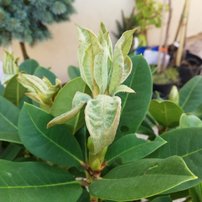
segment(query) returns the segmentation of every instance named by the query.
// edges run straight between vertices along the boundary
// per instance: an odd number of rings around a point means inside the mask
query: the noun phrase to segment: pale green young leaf
[[[121,50],[119,49],[117,49],[114,53],[114,58],[113,56],[111,75],[109,86],[109,94],[112,95],[117,87],[121,84],[123,74],[124,64],[124,57]]]
[[[82,79],[83,79],[92,91],[93,87],[93,83],[94,77],[93,78],[94,66],[94,59],[96,55],[100,52],[101,48],[101,46],[95,34],[93,33],[89,30],[84,28],[78,27],[79,37],[80,42],[79,49],[79,53],[78,51],[79,57],[79,63],[81,74]]]
[[[123,33],[121,37],[117,42],[115,46],[115,52],[118,49],[122,51],[124,58],[126,57],[129,52],[132,44],[133,38],[133,36],[135,29],[131,30],[130,30]]]
[[[111,59],[113,50],[112,43],[112,42],[108,31],[103,23],[101,21],[100,26],[100,30],[98,35],[98,39],[100,43],[103,47],[107,47],[108,49],[108,53],[110,56]]]
[[[3,74],[2,83],[4,84],[6,83],[12,78],[19,72],[19,68],[17,64],[18,60],[18,58],[15,58],[13,54],[7,51],[4,52],[3,65]]]
[[[81,104],[84,103],[84,104],[88,102],[91,98],[88,94],[81,92],[78,91],[74,96],[73,100],[72,101],[72,108],[76,107]]]
[[[80,92],[76,92],[76,93],[72,101],[72,108],[71,110],[56,117],[48,123],[47,127],[49,128],[57,124],[63,124],[75,117],[80,111],[83,107],[91,98],[88,94]]]
[[[53,119],[47,124],[47,128],[49,128],[55,125],[59,124],[63,124],[75,117],[80,111],[84,105],[86,103],[80,103],[80,104],[76,106],[69,111],[58,116]]]
[[[87,127],[93,142],[94,148],[94,154],[96,154],[106,147],[110,145],[113,141],[115,137],[117,128],[119,123],[121,107],[121,99],[118,97],[112,97],[105,95],[99,95],[94,99],[90,100],[87,104],[85,111],[85,118]]]
[[[125,85],[121,85],[117,87],[114,92],[114,95],[121,92],[130,93],[135,93],[135,91],[131,88]]]
[[[99,92],[100,94],[104,94],[107,88],[108,84],[108,74],[109,74],[108,70],[109,70],[108,64],[108,60],[107,47],[100,52],[100,53],[95,56],[94,65],[94,77],[97,84],[99,88]]]
[[[129,56],[126,56],[124,60],[124,67],[122,75],[121,83],[122,83],[127,79],[130,74],[132,70],[132,62]]]

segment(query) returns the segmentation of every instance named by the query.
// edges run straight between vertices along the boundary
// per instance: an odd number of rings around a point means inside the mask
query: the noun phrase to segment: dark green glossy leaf
[[[17,143],[21,143],[21,142],[18,135],[18,129],[17,125],[19,113],[19,109],[6,99],[4,97],[0,96],[0,140],[10,142]]]
[[[94,181],[90,186],[90,194],[99,198],[104,199],[118,201],[127,201],[136,200],[149,197],[155,195],[159,194],[176,186],[184,182],[192,180],[196,178],[190,171],[184,162],[180,157],[174,156],[176,157],[170,157],[166,159],[145,159],[121,166],[118,167],[109,172],[104,178]]]
[[[25,93],[26,89],[17,81],[17,75],[15,76],[10,80],[8,82],[4,91],[4,97],[6,98],[14,104],[18,106]]]
[[[52,107],[51,110],[51,114],[56,117],[62,114],[71,110],[72,108],[72,101],[74,96],[78,91],[82,92],[86,92],[86,85],[80,77],[73,80],[72,80],[66,84],[65,85],[59,92],[56,97]],[[77,116],[66,123],[70,130],[73,134],[84,124],[84,114],[82,110]]]
[[[133,64],[133,68],[131,74],[128,78],[125,83],[128,87],[132,88],[137,93],[131,94],[122,94],[121,99],[122,97],[122,113],[120,121],[118,133],[118,138],[122,135],[136,132],[144,118],[148,109],[151,98],[152,92],[152,82],[150,69],[145,59],[141,56],[135,56],[131,57]]]
[[[4,160],[0,160],[0,189],[1,201],[10,202],[18,201],[23,202],[38,202],[36,201],[45,202],[55,201],[66,202],[76,202],[80,196],[82,192],[80,185],[76,182],[70,174],[61,170],[54,168],[48,166],[44,164],[33,162],[26,162],[22,163],[16,162],[12,162]]]
[[[193,78],[184,85],[181,89],[179,93],[180,95],[180,105],[185,112],[192,112],[196,110],[202,103],[202,95],[201,91],[202,87],[202,76],[196,76]]]
[[[167,141],[167,144],[166,144],[154,152],[151,156],[153,158],[164,158],[175,155],[181,156],[183,158],[187,165],[196,176],[198,176],[198,179],[191,182],[185,183],[169,192],[174,192],[184,190],[189,188],[199,183],[202,179],[202,157],[201,159],[202,153],[202,128],[184,128],[182,129],[177,129],[167,132],[160,136]]]
[[[165,127],[174,127],[178,125],[179,125],[179,123],[180,117],[183,112],[181,108],[177,105],[174,103],[170,101],[164,101],[152,100],[150,104],[150,110],[149,108],[150,113],[155,119],[158,123]]]
[[[66,126],[62,125],[58,125],[49,129],[46,128],[47,124],[52,118],[52,116],[38,108],[29,104],[25,104],[20,114],[19,121],[19,135],[22,142],[29,151],[38,157],[59,164],[71,166],[78,166],[81,162],[82,156],[80,148],[78,143],[72,134],[69,133]]]
[[[151,153],[166,143],[162,138],[158,137],[153,141],[148,141],[141,139],[137,138],[135,134],[128,134],[130,135],[125,135],[125,136],[119,139],[110,146],[107,152],[106,157],[107,162],[110,163],[114,161],[115,160],[121,160],[122,163],[125,163],[143,158]]]

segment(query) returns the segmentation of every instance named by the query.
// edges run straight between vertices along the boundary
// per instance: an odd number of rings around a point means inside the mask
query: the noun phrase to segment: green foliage
[[[133,66],[131,74],[125,82],[125,84],[135,90],[135,93],[131,94],[121,94],[122,102],[122,117],[121,115],[118,131],[118,137],[124,135],[124,134],[128,134],[136,132],[144,118],[148,110],[150,101],[152,96],[152,81],[150,69],[145,59],[141,56],[134,56],[130,58],[132,59]]]
[[[152,100],[150,104],[150,108],[149,111],[151,114],[155,119],[158,123],[165,127],[170,127],[177,126],[179,125],[179,121],[180,117],[181,116],[183,112],[181,108],[174,103],[170,101],[164,101]]]
[[[109,172],[103,179],[99,179],[93,182],[90,187],[90,193],[102,199],[109,199],[115,201],[128,201],[137,200],[142,198],[146,198],[156,194],[161,193],[171,188],[184,182],[192,180],[196,178],[187,168],[183,160],[179,157],[171,157],[163,160],[157,159],[147,159],[136,161],[132,163],[117,167]],[[108,187],[108,189],[105,188]]]
[[[196,114],[202,114],[200,88],[201,77],[196,77],[180,90],[174,89],[168,100],[151,100],[152,94],[152,82],[150,69],[142,56],[127,57],[132,40],[133,30],[124,33],[113,49],[108,32],[102,23],[98,37],[88,29],[79,28],[80,37],[79,58],[81,77],[74,78],[61,87],[57,88],[58,79],[50,70],[42,67],[35,60],[28,60],[22,63],[19,68],[13,56],[9,60],[11,69],[16,68],[16,72],[4,85],[4,94],[0,96],[0,189],[1,201],[16,201],[29,202],[36,201],[45,202],[49,201],[70,202],[126,201],[131,202],[146,199],[150,202],[169,202],[180,197],[190,198],[194,201],[201,201],[202,163],[202,120]],[[22,82],[24,92],[20,94],[19,86]],[[44,100],[48,101],[48,107],[43,105]]]
[[[180,97],[180,105],[184,110],[186,112],[192,112],[196,110],[202,103],[202,96],[201,92],[202,84],[202,76],[196,76],[186,83],[182,88],[179,93]]]
[[[122,34],[123,33],[127,30],[136,28],[135,34],[133,35],[138,37],[140,46],[144,46],[147,45],[147,31],[151,26],[160,27],[162,23],[162,9],[163,5],[159,1],[153,0],[134,0],[134,4],[135,4],[134,8],[131,13],[130,16],[126,17],[122,10],[121,17],[121,22],[117,21],[116,20],[117,30],[119,32],[115,33],[114,34],[117,39],[119,39]]]
[[[161,72],[157,73],[159,72],[157,72],[153,74],[153,80],[155,84],[167,84],[172,83],[170,84],[174,83],[175,84],[179,82],[179,74],[176,68],[169,67],[171,68],[167,68],[165,71]]]
[[[0,3],[0,45],[5,46],[11,43],[15,39],[21,42],[24,42],[33,45],[40,41],[52,37],[48,29],[47,25],[56,22],[61,22],[69,19],[69,15],[73,13],[74,10],[72,6],[72,0],[58,0],[56,1],[52,0],[46,1],[48,0],[41,0],[39,1],[35,0],[31,1],[27,0],[21,0],[17,1],[13,0],[1,0]]]
[[[4,97],[0,96],[0,135],[0,140],[6,141],[8,142],[21,143],[21,142],[18,135],[18,126],[19,109],[11,103],[6,99]]]
[[[80,73],[79,68],[71,65],[72,66],[69,66],[67,70],[68,74],[68,75],[71,80],[77,77],[80,77]]]

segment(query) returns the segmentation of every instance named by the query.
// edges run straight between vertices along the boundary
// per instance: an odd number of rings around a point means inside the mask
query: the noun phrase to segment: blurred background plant
[[[163,4],[160,2],[156,0],[134,0],[134,7],[131,13],[128,17],[124,14],[123,10],[122,12],[122,16],[121,21],[116,20],[117,28],[117,33],[114,33],[114,35],[117,39],[121,36],[123,32],[130,29],[137,28],[136,32],[134,33],[134,37],[137,37],[138,41],[138,46],[145,46],[148,44],[147,39],[147,33],[148,29],[152,26],[159,27],[161,27],[162,21],[162,14]]]
[[[29,58],[28,54],[26,50],[25,43],[32,46],[41,41],[50,38],[51,34],[47,26],[49,24],[56,23],[64,21],[69,20],[69,16],[75,11],[72,5],[73,0],[48,0],[50,1],[44,0],[31,0],[33,1],[27,0],[0,0],[0,46],[7,46],[11,44],[14,39],[16,39],[19,41],[21,49],[24,59]]]

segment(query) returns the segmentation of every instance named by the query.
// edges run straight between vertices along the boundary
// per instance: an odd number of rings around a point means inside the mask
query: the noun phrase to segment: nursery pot
[[[188,51],[187,50],[184,60],[179,68],[180,81],[180,86],[182,86],[193,77],[200,74],[200,73],[202,69],[202,59],[199,57],[193,54]]]
[[[160,84],[155,84],[154,82],[153,87],[153,92],[158,91],[159,92],[161,97],[164,98],[166,98],[168,96],[173,85],[177,85],[174,83]]]

